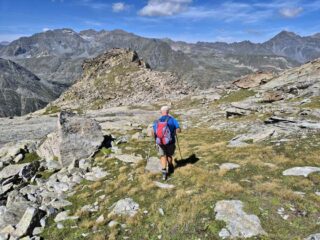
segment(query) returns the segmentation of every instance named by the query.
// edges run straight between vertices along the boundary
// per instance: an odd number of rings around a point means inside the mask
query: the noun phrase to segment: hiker
[[[161,109],[161,115],[162,115],[159,119],[154,122],[153,127],[153,132],[156,142],[161,163],[162,169],[162,179],[166,181],[168,174],[174,173],[173,157],[175,150],[176,134],[181,132],[181,130],[178,121],[174,117],[169,114],[170,108],[167,106],[163,106]],[[168,166],[168,171],[167,169]]]

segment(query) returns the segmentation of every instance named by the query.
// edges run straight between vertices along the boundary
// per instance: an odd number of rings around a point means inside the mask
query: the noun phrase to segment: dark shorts
[[[175,151],[176,145],[175,147],[175,143],[171,143],[173,144],[165,145],[157,145],[158,149],[158,154],[161,156],[173,156]]]

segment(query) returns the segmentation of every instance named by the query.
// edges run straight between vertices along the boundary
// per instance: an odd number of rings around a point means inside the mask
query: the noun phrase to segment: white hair
[[[161,112],[169,113],[170,107],[168,106],[162,106],[161,108]]]

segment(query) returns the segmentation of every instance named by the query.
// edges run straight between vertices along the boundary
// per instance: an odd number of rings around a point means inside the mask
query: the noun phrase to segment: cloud
[[[144,16],[150,16],[148,17],[155,16],[171,16],[187,11],[189,6],[192,2],[192,0],[149,0],[147,5],[144,7],[139,11],[139,15]]]
[[[41,30],[44,32],[51,30],[52,29],[46,27]]]
[[[114,3],[113,2],[112,7],[113,12],[117,12],[115,13],[120,12],[126,10],[128,7],[125,3],[121,2],[116,2],[118,3]]]
[[[283,8],[279,10],[280,15],[286,18],[293,18],[298,16],[303,10],[303,8],[301,7],[298,7],[294,8]]]

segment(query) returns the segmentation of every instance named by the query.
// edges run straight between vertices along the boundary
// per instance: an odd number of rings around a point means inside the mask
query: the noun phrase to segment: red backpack
[[[163,122],[162,123],[159,119],[156,123],[155,126],[156,129],[155,134],[156,140],[156,144],[161,145],[167,145],[171,143],[172,141],[172,135],[170,129],[168,125],[168,121],[170,118],[171,117],[167,117],[167,119]]]

